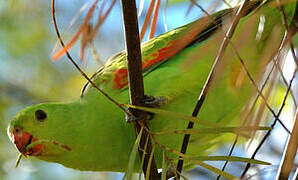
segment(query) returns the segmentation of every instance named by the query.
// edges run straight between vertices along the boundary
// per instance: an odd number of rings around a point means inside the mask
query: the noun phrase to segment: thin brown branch
[[[106,19],[109,14],[117,1],[118,0],[113,0],[111,4],[104,14],[103,16],[101,12],[99,15],[98,21],[93,30],[91,35],[91,39],[93,40],[98,32],[99,29],[103,23]]]
[[[206,14],[206,16],[209,16],[210,18],[210,14],[200,5],[194,0],[190,0],[192,4],[199,8],[202,12]]]
[[[98,21],[94,28],[92,27],[90,22],[91,18],[92,17],[96,7],[98,0],[96,0],[88,11],[86,16],[82,24],[79,28],[75,35],[74,35],[70,41],[66,46],[68,50],[73,46],[78,39],[81,34],[82,36],[81,41],[80,60],[84,62],[84,57],[86,46],[93,41],[98,32],[99,29],[109,14],[116,2],[116,0],[113,0],[111,4],[107,10],[103,15],[103,12],[104,8],[108,0],[105,0],[102,4],[100,8],[99,13]],[[65,54],[65,52],[64,48],[61,48],[58,52],[53,55],[53,61],[58,60],[61,56]]]
[[[100,9],[99,10],[99,16],[98,14],[99,18],[102,16],[103,12],[105,6],[108,1],[109,0],[104,0],[101,5]]]
[[[298,66],[297,59],[297,57],[296,57],[294,48],[292,40],[292,35],[297,32],[292,32],[291,30],[298,30],[296,28],[292,28],[290,29],[288,23],[287,24],[287,19],[284,9],[283,5],[281,5],[280,4],[280,0],[277,0],[278,5],[280,5],[280,9],[280,10],[282,14],[283,22],[286,30],[289,34],[290,44],[289,42],[290,46],[291,52],[293,56],[294,60],[296,64],[296,66]],[[297,14],[296,12],[293,18],[294,21],[298,21],[294,19],[297,18]],[[296,26],[295,23],[293,23],[291,24]],[[297,6],[295,7],[297,8]],[[297,9],[295,10],[297,11]]]
[[[286,92],[284,96],[282,104],[273,123],[272,122],[271,128],[273,129],[278,121],[277,119],[278,119],[285,105],[285,103],[291,88],[293,80],[294,80],[297,70],[296,68],[295,72],[294,72],[289,84],[289,87],[288,87]],[[264,143],[267,138],[271,133],[272,130],[268,130],[264,137],[262,139],[254,152],[251,157],[251,159],[254,159],[257,153]],[[249,163],[248,163],[245,168],[241,176],[241,178],[244,178],[245,175],[249,168],[250,168],[251,164]]]
[[[271,108],[267,102],[267,98],[262,95],[262,90],[264,86],[263,86],[261,90],[258,90],[258,86],[257,85],[250,74],[243,60],[240,56],[238,52],[232,42],[230,42],[230,44],[233,50],[240,61],[248,76],[251,82],[252,82],[258,93],[258,96],[261,96],[263,100],[263,101],[270,111]],[[278,121],[289,134],[291,133],[287,128],[281,121],[279,118],[279,114],[278,114],[276,115],[273,110],[271,111],[276,120],[277,123]],[[286,35],[278,51],[278,55],[275,57],[279,57],[280,52],[281,50],[284,46],[286,43],[287,37]],[[274,61],[277,62],[272,66],[274,67],[279,65],[278,62]],[[235,146],[233,143],[233,146],[231,150],[229,154],[231,154],[231,152],[233,149],[234,145]],[[269,135],[265,137],[266,139],[269,136]],[[225,167],[227,163],[227,161],[224,166]],[[265,140],[265,138],[264,137],[264,142]],[[234,144],[236,141],[235,139]],[[270,74],[272,72],[271,70]],[[238,137],[235,138],[238,139]],[[291,90],[290,88],[289,91]],[[274,59],[275,61],[275,58]]]
[[[287,81],[285,77],[281,67],[279,63],[274,59],[273,60],[274,62],[277,67],[277,68],[282,79],[284,84],[285,84],[286,88],[287,87],[289,86]],[[290,93],[291,96],[295,107],[297,107],[297,103],[293,92],[291,88]]]
[[[194,0],[190,0],[190,4],[186,12],[186,16],[185,14],[186,17],[191,11],[194,6],[195,6],[201,10],[206,16],[211,17],[209,13],[200,5]],[[213,7],[217,7],[217,5],[214,6],[213,4]]]
[[[160,0],[157,0],[157,3],[156,3],[154,11],[152,20],[150,29],[149,34],[149,39],[152,39],[154,37],[156,29],[158,16],[160,4]]]
[[[101,67],[102,65],[103,67],[104,63],[100,58],[98,53],[93,43],[90,43],[90,47],[92,55],[94,60],[100,64]],[[92,80],[92,77],[91,78]]]
[[[80,30],[75,33],[75,34],[71,39],[66,45],[65,47],[69,50],[79,38],[81,34],[82,30],[81,32],[81,28]],[[62,57],[65,53],[65,49],[61,48],[63,49],[61,49],[53,55],[52,60],[55,61],[56,61]]]
[[[242,123],[241,123],[243,127],[246,124],[255,107],[260,96],[260,95],[258,92],[257,95],[254,100],[252,104],[249,109],[249,110],[246,114]],[[272,73],[275,67],[275,64],[273,64],[264,82],[261,87],[260,92],[262,93],[269,80]],[[240,135],[236,135],[236,136],[229,152],[228,156],[231,156],[237,143],[239,136]],[[224,171],[229,161],[225,161],[225,163],[221,170]],[[219,175],[217,178],[217,180],[219,180],[221,176]],[[278,51],[278,54],[279,54],[280,51]],[[280,47],[282,47],[282,43]],[[277,56],[274,57],[278,57],[278,55]]]
[[[267,99],[262,93],[259,89],[257,84],[250,73],[249,73],[248,69],[245,64],[243,60],[238,52],[232,42],[230,42],[230,44],[232,48],[232,50],[233,50],[240,61],[248,77],[252,83],[255,88],[262,99],[266,106],[272,114],[276,119],[283,127],[288,133],[292,133],[289,130],[283,123],[279,118],[278,114],[275,113],[273,109],[272,109],[267,101]]]
[[[149,22],[151,18],[152,13],[154,8],[155,2],[155,0],[151,0],[150,4],[145,17],[144,22],[141,29],[140,36],[140,41],[142,41],[146,32],[146,30],[149,24]]]
[[[85,3],[79,10],[76,14],[71,20],[67,27],[65,28],[65,32],[68,32],[70,29],[78,19],[84,10],[88,8],[86,7],[90,6],[88,5],[91,4],[91,1],[89,1]],[[52,51],[53,57],[54,55],[54,54],[60,44],[59,40],[57,40]],[[63,33],[61,33],[61,36],[63,36]],[[63,48],[59,49],[62,50],[63,50]],[[75,33],[79,33],[78,31]],[[90,9],[89,10],[90,12]]]
[[[137,12],[135,0],[121,0],[122,8],[122,12],[124,21],[126,44],[127,57],[128,67],[128,75],[129,85],[130,103],[133,105],[138,105],[143,106],[142,102],[144,98],[144,91],[142,71],[142,66],[141,53],[139,33],[137,16]],[[152,148],[152,144],[150,138],[146,148],[145,148],[146,142],[147,137],[149,136],[148,132],[144,131],[141,138],[139,147],[140,146],[139,153],[140,159],[142,159],[144,153],[145,155],[143,166],[143,172],[145,176],[150,179],[157,179],[159,176],[154,158],[151,154]],[[134,117],[141,117],[141,120],[135,123],[136,135],[140,132],[141,127],[147,128],[146,121],[146,114],[145,112],[132,109],[131,111]],[[148,177],[146,172],[149,167],[150,171]],[[146,149],[147,152],[140,151],[140,149]],[[151,163],[151,167],[147,166]]]
[[[106,98],[117,106],[123,111],[127,114],[130,115],[131,113],[125,109],[117,102],[106,93],[97,86],[87,75],[77,64],[73,59],[67,49],[60,35],[59,29],[57,25],[55,13],[55,0],[52,0],[52,18],[54,26],[56,33],[61,45],[66,53],[66,54],[68,58],[75,67],[88,82],[95,88],[103,94]]]
[[[84,20],[82,24],[79,28],[78,30],[68,43],[67,42],[66,49],[68,50],[73,46],[78,39],[80,35],[81,35],[83,30],[88,26],[90,20],[95,10],[96,6],[98,2],[98,0],[96,0],[92,5],[90,9],[88,11]],[[66,52],[64,48],[63,48],[58,51],[58,52],[53,55],[53,60],[55,61],[61,58]],[[84,48],[83,46],[82,48]]]
[[[229,152],[228,156],[232,156],[232,154],[234,150],[234,148],[235,148],[238,141],[239,135],[237,134],[233,143]],[[229,161],[225,161],[225,163],[221,170],[224,171]],[[217,178],[217,180],[219,180],[221,176],[222,175],[218,175]]]
[[[224,53],[229,43],[229,39],[232,37],[241,17],[246,13],[246,7],[249,3],[249,1],[245,0],[238,10],[236,16],[226,34],[226,36],[223,41],[218,52],[213,65],[207,79],[199,97],[198,101],[194,110],[192,114],[193,118],[197,116],[202,106],[209,89],[215,73],[217,67],[219,62],[220,62],[224,55]],[[181,153],[185,155],[187,148],[189,142],[190,136],[191,135],[187,134],[184,137],[181,150]],[[177,165],[178,177],[175,179],[179,180],[180,176],[178,174],[182,172],[183,164],[183,160],[179,160]],[[192,129],[195,123],[191,122],[188,125],[187,129]]]
[[[287,98],[289,92],[290,92],[293,80],[294,80],[297,70],[297,66],[295,70],[291,79],[284,98],[281,106],[274,121],[271,126],[273,128],[275,125],[279,116],[280,115],[285,104],[285,102]],[[287,35],[291,37],[291,35],[296,33],[297,31],[297,22],[298,10],[298,6],[296,3],[296,10],[294,15],[293,20],[291,23],[290,27],[289,27]],[[272,130],[269,130],[265,135],[261,141],[260,142],[258,146],[255,150],[251,157],[253,159],[256,155],[259,150],[262,146],[267,138],[271,133]],[[250,167],[251,166],[250,163],[248,163],[245,168],[241,176],[243,178]],[[296,58],[295,53],[293,55],[294,58]],[[291,38],[286,38],[286,40],[289,40]]]
[[[295,14],[292,21],[296,21],[297,22],[295,23],[291,23],[291,29],[288,24],[287,19],[284,8],[283,4],[282,6],[280,0],[276,0],[282,14],[283,22],[284,25],[287,33],[288,34],[288,38],[290,46],[290,49],[294,60],[296,64],[296,66],[298,66],[297,62],[297,58],[295,54],[294,45],[293,47],[292,37],[297,31],[297,27],[296,23],[297,23],[298,13],[295,13]],[[288,84],[279,66],[279,70],[282,76],[282,78],[287,87],[288,87]],[[297,107],[296,99],[295,98],[292,91],[291,90],[291,95],[293,98],[293,102],[294,100],[295,107]],[[296,7],[297,9],[298,7],[296,4]],[[297,12],[298,10],[296,9],[296,10]]]
[[[298,109],[296,109],[295,119],[294,124],[294,126],[292,130],[292,135],[290,135],[285,149],[284,152],[281,165],[277,174],[278,175],[278,179],[288,179],[292,168],[293,167],[296,154],[298,145]]]

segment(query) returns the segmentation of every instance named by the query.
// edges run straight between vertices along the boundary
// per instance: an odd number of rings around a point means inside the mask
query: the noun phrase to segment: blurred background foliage
[[[57,41],[51,20],[50,7],[50,1],[44,1],[28,0],[24,1],[12,0],[1,0],[0,5],[0,117],[0,179],[116,179],[121,179],[123,175],[116,173],[104,173],[82,172],[66,168],[60,165],[52,163],[45,163],[40,161],[23,159],[20,165],[16,170],[14,167],[18,153],[15,147],[10,142],[6,133],[6,129],[9,122],[17,112],[29,105],[42,102],[59,101],[70,101],[80,96],[80,92],[82,87],[86,81],[63,56],[61,60],[54,62],[51,61],[51,55]],[[124,44],[121,9],[119,1],[114,8],[106,21],[100,30],[94,42],[94,46],[99,54],[99,58],[104,61],[110,56],[124,49]],[[86,10],[81,14],[70,29],[66,29],[73,18],[88,1],[86,0],[57,0],[57,15],[59,26],[63,33],[63,38],[69,40],[83,21]],[[168,29],[172,29],[202,16],[201,10],[193,9],[187,16],[186,13],[190,2],[186,0],[170,0],[166,17]],[[279,132],[278,135],[274,134],[269,138],[277,138],[284,137],[282,142],[277,141],[273,144],[266,147],[261,154],[262,160],[267,160],[270,155],[271,161],[279,163],[286,136],[283,132]],[[91,51],[87,50],[87,55],[86,62],[80,64],[89,75],[96,71],[101,64],[94,60]],[[199,174],[201,179],[215,177],[214,173],[211,177],[206,170],[196,169],[187,174],[192,179],[197,178]],[[276,107],[278,107],[283,97],[285,90],[284,86],[281,84],[276,92]],[[290,120],[287,125],[291,125],[293,110],[293,104],[289,103],[287,106],[288,111],[282,115]],[[157,35],[165,32],[163,15],[161,15],[158,22]],[[240,163],[234,165],[227,169],[230,173],[233,168],[235,173],[245,165]],[[73,56],[78,58],[79,46],[79,42],[70,50]],[[228,152],[229,146],[227,145],[213,154],[223,154]],[[238,148],[234,155],[242,155],[246,153],[241,148]],[[200,2],[203,7],[210,5],[211,0]],[[145,13],[142,13],[140,20],[144,19]],[[144,7],[148,7],[147,0]],[[221,4],[220,8],[227,7]],[[291,62],[287,63],[291,66]]]

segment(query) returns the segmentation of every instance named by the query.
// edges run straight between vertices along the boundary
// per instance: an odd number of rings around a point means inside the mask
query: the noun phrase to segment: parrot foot
[[[161,97],[161,96],[156,97],[149,95],[145,95],[143,100],[142,103],[143,103],[145,107],[155,108],[156,107],[161,107],[161,106],[166,104],[167,103],[167,99],[165,97]],[[143,113],[142,113],[143,115],[136,116],[132,115],[127,115],[126,113],[126,122],[130,123],[133,122],[139,121],[145,118],[146,115],[147,119],[148,120],[152,120],[154,116],[154,113],[146,112],[146,113],[145,117]],[[134,108],[127,108],[127,110],[131,112],[131,110]],[[147,117],[148,116],[150,117]]]
[[[149,95],[144,95],[144,100],[142,102],[146,107],[150,107],[154,108],[156,107],[160,107],[166,104],[167,103],[167,99],[164,97],[160,96],[156,97]]]

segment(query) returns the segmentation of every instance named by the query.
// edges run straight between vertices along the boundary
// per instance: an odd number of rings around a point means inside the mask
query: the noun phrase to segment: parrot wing
[[[212,15],[203,17],[193,22],[180,27],[150,40],[142,44],[141,48],[142,56],[142,62],[143,74],[145,75],[149,73],[153,70],[157,68],[171,57],[187,47],[194,45],[203,41],[207,39],[219,28],[223,26],[223,22],[232,15],[238,7],[220,11]],[[115,55],[110,58],[105,65],[100,68],[97,72],[93,74],[92,78],[97,86],[106,86],[108,83],[108,87],[112,89],[120,90],[127,87],[128,81],[128,75],[127,66],[126,53],[127,52],[123,51]],[[254,1],[248,6],[247,13],[248,14],[258,7],[262,1]],[[83,89],[83,94],[89,83],[88,82]]]
[[[232,13],[232,9],[227,9],[219,12],[215,14],[210,17],[203,17],[198,20],[180,27],[150,40],[146,42],[141,45],[142,59],[142,64],[143,72],[144,76],[148,74],[153,70],[157,68],[171,57],[173,56],[185,48],[201,42],[211,36],[218,28],[222,26],[223,19],[228,15]],[[92,75],[92,78],[98,86],[106,86],[107,82],[109,84],[109,88],[119,90],[126,88],[128,83],[128,77],[127,64],[126,53],[127,52],[123,51],[113,56],[107,61],[105,65],[100,68],[97,72]],[[83,94],[87,87],[89,83],[87,83],[83,90]]]

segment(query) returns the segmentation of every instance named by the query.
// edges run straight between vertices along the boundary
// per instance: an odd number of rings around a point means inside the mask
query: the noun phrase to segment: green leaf
[[[238,178],[230,174],[219,169],[212,166],[201,161],[194,161],[196,164],[209,170],[213,172],[229,179],[238,179]]]
[[[154,153],[156,146],[155,144],[154,144],[150,155],[148,164],[146,172],[146,180],[149,180],[151,166],[153,158]]]
[[[143,153],[142,156],[142,160],[141,161],[139,174],[139,178],[140,180],[143,172],[142,169],[144,162],[146,153]],[[147,136],[144,148],[144,152],[147,152],[147,150],[149,139],[150,136]]]
[[[163,155],[162,168],[162,173],[161,180],[166,180],[167,169],[168,167],[165,155],[166,155],[165,152],[166,151],[163,151]]]
[[[129,158],[126,174],[127,179],[132,179],[133,171],[134,173],[134,166],[136,157],[139,144],[143,131],[143,128],[142,128],[137,137],[132,150]]]
[[[170,117],[172,117],[176,119],[180,119],[189,121],[202,124],[203,125],[213,127],[218,127],[221,125],[214,123],[210,122],[194,117],[190,116],[180,113],[172,112],[160,109],[154,108],[144,107],[132,105],[127,104],[123,104],[126,106],[131,108],[140,110],[156,114],[164,115]]]
[[[186,156],[181,159],[183,159],[193,161],[225,161],[230,161],[243,162],[255,164],[266,165],[272,165],[269,163],[264,161],[253,159],[241,157],[231,156]]]
[[[248,136],[241,132],[245,131],[249,131],[262,130],[268,130],[273,129],[269,127],[255,126],[245,126],[243,127],[227,127],[209,128],[197,128],[189,129],[177,130],[173,130],[157,132],[153,132],[151,133],[155,135],[172,134],[196,134],[205,133],[203,134],[209,133],[213,134],[224,133],[233,133],[241,135],[246,137]]]

